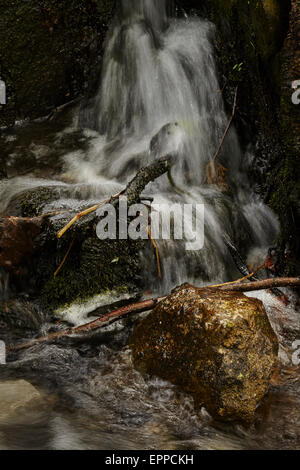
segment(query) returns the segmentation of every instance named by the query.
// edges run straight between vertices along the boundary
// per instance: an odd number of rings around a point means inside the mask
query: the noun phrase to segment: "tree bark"
[[[128,184],[123,194],[127,197],[128,201],[128,205],[136,203],[140,200],[140,196],[142,192],[148,184],[169,171],[172,165],[173,157],[172,155],[168,155],[155,161],[151,164],[139,170],[136,175]]]

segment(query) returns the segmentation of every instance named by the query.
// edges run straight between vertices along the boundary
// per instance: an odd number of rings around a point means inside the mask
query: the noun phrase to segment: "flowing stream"
[[[45,213],[62,206],[72,208],[95,202],[119,191],[140,168],[160,157],[172,153],[175,157],[172,173],[172,185],[166,175],[148,186],[143,195],[154,198],[154,204],[177,205],[188,204],[205,204],[204,247],[196,251],[185,251],[183,240],[157,240],[162,264],[162,282],[145,274],[149,288],[158,293],[165,293],[186,280],[199,285],[209,282],[230,280],[238,274],[224,241],[224,235],[229,236],[242,251],[249,264],[260,265],[279,232],[276,218],[253,191],[246,175],[252,159],[251,151],[243,153],[233,124],[217,157],[225,175],[220,184],[204,184],[207,174],[207,166],[215,153],[229,120],[225,111],[217,75],[213,46],[214,25],[202,19],[170,16],[173,10],[167,0],[121,0],[108,36],[99,88],[94,99],[77,107],[73,113],[71,124],[60,123],[49,142],[37,129],[36,123],[21,126],[3,137],[11,148],[8,165],[11,178],[0,183],[0,212],[5,212],[17,194],[29,188],[44,186],[59,187],[65,196],[42,209]],[[108,345],[98,345],[96,351],[100,359],[95,375],[77,396],[71,390],[73,384],[63,387],[63,396],[72,396],[71,403],[52,391],[52,401],[48,398],[42,408],[30,410],[23,416],[6,421],[0,428],[0,448],[38,448],[169,449],[294,448],[299,442],[299,378],[291,364],[291,344],[300,334],[299,320],[293,307],[284,307],[267,294],[260,294],[281,343],[281,375],[287,378],[282,388],[274,386],[271,398],[261,413],[261,423],[251,430],[215,425],[205,413],[201,417],[195,414],[192,401],[164,381],[143,379],[133,368],[128,350],[118,351]],[[91,353],[82,349],[79,369],[74,364],[74,381]],[[13,170],[25,147],[27,154],[23,169]],[[0,295],[7,291],[8,279],[0,274]],[[87,403],[82,411],[72,408],[72,400],[81,403],[85,399]],[[186,238],[192,233],[194,220],[190,217]],[[49,390],[43,381],[35,380],[49,396]],[[94,404],[95,389],[102,406]],[[53,165],[54,160],[61,163],[58,171]],[[145,272],[149,261],[144,258]]]

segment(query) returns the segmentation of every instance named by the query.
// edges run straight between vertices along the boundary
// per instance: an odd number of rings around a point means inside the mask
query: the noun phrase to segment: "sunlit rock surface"
[[[0,394],[1,398],[0,409],[0,425],[4,423],[7,419],[15,416],[22,415],[26,407],[33,404],[36,406],[43,402],[43,398],[39,391],[28,382],[24,380],[16,380],[14,381],[10,381],[0,382]]]
[[[267,391],[269,382],[275,367],[278,348],[277,338],[271,327],[266,313],[261,301],[238,293],[201,289],[185,284],[177,289],[154,309],[147,318],[138,325],[130,340],[135,367],[141,372],[159,376],[167,380],[193,395],[197,407],[204,405],[211,415],[218,419],[235,422],[250,423],[253,419],[257,406]]]

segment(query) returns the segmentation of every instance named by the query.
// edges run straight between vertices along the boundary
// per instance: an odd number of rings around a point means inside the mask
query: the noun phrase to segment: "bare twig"
[[[76,215],[59,233],[58,231],[57,237],[60,238],[64,235],[69,228],[78,220],[82,217],[89,214],[90,213],[95,211],[99,208],[100,204],[97,204],[77,214]]]
[[[234,243],[233,242],[228,235],[229,234],[225,234],[223,238],[226,245],[238,270],[245,276],[248,276],[250,273],[248,268],[246,264]],[[285,295],[280,291],[280,290],[275,287],[274,286],[271,290],[271,292],[277,297],[281,297]],[[255,281],[259,281],[260,280],[257,276],[252,276],[250,280],[253,282],[255,279]]]
[[[237,104],[237,99],[238,87],[236,87],[235,91],[233,107],[231,116],[229,120],[224,133],[220,141],[217,149],[215,153],[206,167],[206,175],[202,183],[214,184],[218,184],[221,178],[221,182],[226,190],[230,190],[226,182],[226,168],[215,162],[221,150],[232,123],[233,119],[235,115]]]
[[[74,243],[74,240],[72,240],[66,254],[63,259],[60,265],[56,271],[55,270],[54,277],[56,277],[57,276],[65,263],[72,248]]]
[[[96,211],[100,206],[105,204],[111,202],[116,199],[121,195],[123,191],[121,191],[115,195],[110,198],[83,211],[75,215],[71,221],[58,232],[57,237],[60,238],[64,235],[69,228],[77,221],[84,216]]]
[[[159,279],[161,279],[162,278],[161,269],[160,261],[159,252],[158,248],[152,236],[151,231],[149,227],[147,227],[148,237],[149,235],[150,240],[155,251],[157,264],[158,274]]]
[[[238,87],[236,87],[235,92],[234,101],[233,105],[232,114],[226,128],[224,133],[221,139],[218,147],[216,151],[216,152],[212,158],[212,160],[214,163],[216,159],[219,154],[222,147],[225,139],[230,128],[234,117],[235,115],[237,103],[237,99]]]
[[[225,286],[227,286],[240,283],[250,279],[259,271],[265,267],[265,263],[264,263],[256,269],[250,274],[239,279],[238,280],[225,283],[211,286],[208,287],[212,288],[217,288]]]

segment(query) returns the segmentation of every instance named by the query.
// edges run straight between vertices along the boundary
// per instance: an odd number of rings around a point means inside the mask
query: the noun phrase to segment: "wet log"
[[[155,180],[164,174],[170,171],[172,165],[173,159],[172,155],[168,155],[157,160],[153,163],[139,170],[136,175],[128,184],[123,194],[127,197],[128,201],[128,205],[136,203],[140,200],[141,193],[149,183]]]
[[[168,155],[157,160],[153,163],[140,169],[132,180],[128,184],[125,189],[98,204],[92,206],[79,213],[65,226],[58,232],[58,238],[61,238],[74,223],[83,217],[92,213],[105,204],[112,204],[117,205],[120,197],[123,196],[127,198],[128,205],[134,204],[140,201],[142,191],[143,191],[148,184],[164,174],[170,171],[172,163],[172,156]]]

